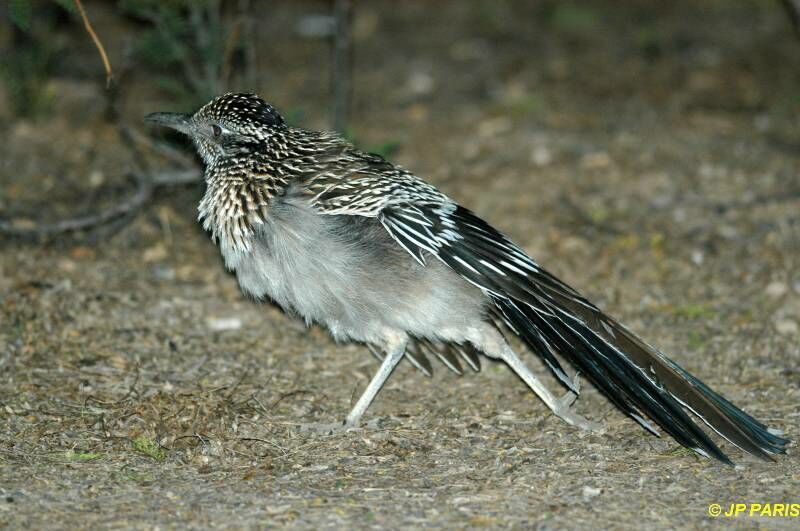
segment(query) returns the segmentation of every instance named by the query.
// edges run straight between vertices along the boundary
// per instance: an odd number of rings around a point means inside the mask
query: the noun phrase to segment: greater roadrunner
[[[736,446],[763,459],[782,452],[789,441],[732,404],[540,266],[518,246],[480,218],[416,176],[376,155],[362,152],[334,133],[309,131],[288,126],[277,110],[254,94],[225,94],[209,102],[193,115],[154,112],[146,119],[189,135],[205,163],[206,192],[199,206],[199,218],[218,244],[227,267],[235,272],[242,290],[257,299],[270,298],[286,310],[327,327],[336,340],[364,342],[383,362],[343,424],[355,426],[404,355],[427,376],[433,372],[427,354],[437,355],[451,370],[461,373],[460,357],[476,372],[480,367],[479,353],[504,361],[556,415],[575,426],[595,430],[600,428],[569,409],[579,392],[578,379],[567,376],[555,354],[562,356],[595,384],[615,405],[656,436],[658,425],[685,447],[730,464],[730,460],[687,413],[687,409]],[[549,391],[505,341],[513,333],[539,355],[568,391],[561,399]]]

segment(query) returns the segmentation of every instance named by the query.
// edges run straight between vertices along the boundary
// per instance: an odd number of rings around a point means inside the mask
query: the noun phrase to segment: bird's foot
[[[577,373],[573,381],[574,387],[577,392],[569,391],[556,401],[556,405],[552,410],[554,414],[569,424],[584,430],[595,433],[605,433],[605,426],[601,423],[591,421],[579,415],[572,410],[571,407],[577,398],[580,391],[580,382]]]

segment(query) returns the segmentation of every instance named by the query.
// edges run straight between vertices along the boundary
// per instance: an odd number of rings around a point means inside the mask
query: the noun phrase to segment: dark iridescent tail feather
[[[458,232],[457,245],[449,245],[445,238],[437,256],[469,281],[485,290],[493,300],[497,317],[538,354],[565,385],[574,390],[571,380],[567,377],[554,354],[558,353],[589,378],[614,404],[648,430],[658,435],[657,429],[648,418],[683,445],[699,453],[729,463],[729,459],[702,429],[694,422],[684,408],[690,410],[720,435],[743,450],[764,459],[783,452],[789,441],[738,408],[604,313],[575,290],[542,268],[506,237],[468,210],[460,206],[451,211],[439,213],[440,225]]]
[[[501,316],[537,353],[541,351],[541,341],[529,342],[528,337],[542,335],[551,346],[591,380],[612,402],[651,432],[659,434],[647,418],[651,419],[681,444],[703,455],[711,456],[731,465],[730,460],[685,411],[684,405],[720,435],[741,449],[764,459],[771,460],[771,454],[783,453],[788,441],[725,399],[664,355],[643,342],[624,327],[595,309],[582,305],[578,316],[565,307],[559,307],[551,292],[543,312],[526,304],[507,300],[495,300]],[[589,321],[601,326],[589,326]],[[579,315],[589,312],[593,315]]]

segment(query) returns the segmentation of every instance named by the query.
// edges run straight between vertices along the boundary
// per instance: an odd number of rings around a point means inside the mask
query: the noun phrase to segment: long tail
[[[724,438],[743,450],[764,459],[771,460],[771,454],[783,453],[789,441],[737,407],[616,321],[603,313],[575,290],[542,268],[508,239],[468,210],[459,207],[441,224],[457,227],[460,238],[455,245],[442,245],[438,255],[463,276],[489,293],[502,320],[534,350],[566,385],[571,387],[554,354],[560,354],[585,375],[616,405],[649,431],[659,434],[651,420],[683,445],[705,456],[712,456],[726,463],[732,462],[692,419],[684,408],[688,409]]]
[[[683,408],[689,409],[720,435],[741,449],[764,459],[771,460],[771,454],[783,453],[789,441],[737,407],[654,348],[644,342],[626,328],[584,301],[578,301],[543,287],[539,306],[506,299],[496,299],[495,303],[504,321],[532,348],[540,352],[543,343],[566,358],[589,378],[612,402],[651,432],[659,434],[647,418],[651,419],[680,443],[704,456],[712,456],[730,465],[730,460],[708,436],[693,421]],[[539,341],[529,341],[531,336],[538,337]]]
[[[532,349],[540,356],[565,385],[574,388],[555,355],[560,354],[586,375],[615,404],[651,432],[658,434],[656,424],[681,443],[699,453],[730,463],[728,458],[688,414],[687,408],[724,438],[745,451],[765,459],[784,450],[789,441],[738,408],[617,322],[604,314],[575,290],[546,271],[510,240],[470,211],[453,203],[437,205],[416,204],[382,211],[382,223],[399,244],[424,265],[424,252],[432,254],[490,297],[498,317]]]

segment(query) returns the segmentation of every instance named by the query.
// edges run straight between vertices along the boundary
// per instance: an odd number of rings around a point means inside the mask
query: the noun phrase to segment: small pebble
[[[425,95],[430,93],[433,91],[435,84],[434,78],[429,73],[417,71],[411,74],[407,82],[407,86],[409,91],[416,95]]]
[[[800,331],[800,325],[793,320],[789,319],[780,319],[775,323],[775,327],[777,332],[783,335],[797,335]]]
[[[537,166],[541,167],[549,165],[553,160],[553,156],[551,150],[547,146],[541,145],[537,145],[533,150],[531,154],[531,162]]]
[[[226,317],[224,318],[208,318],[206,321],[208,327],[213,331],[224,331],[237,330],[242,327],[242,322],[240,318],[236,317]]]
[[[788,290],[788,285],[782,282],[776,281],[769,284],[766,289],[766,294],[771,297],[778,298],[786,294]]]
[[[612,162],[612,160],[609,154],[605,152],[596,152],[592,153],[589,153],[581,157],[580,163],[582,168],[587,169],[601,169],[609,167]]]
[[[584,486],[582,490],[582,494],[583,498],[587,500],[591,499],[600,495],[602,491],[600,488],[588,486]]]
[[[297,23],[294,30],[302,37],[315,39],[320,38],[326,38],[332,36],[335,31],[335,18],[329,15],[308,15],[301,18]]]

